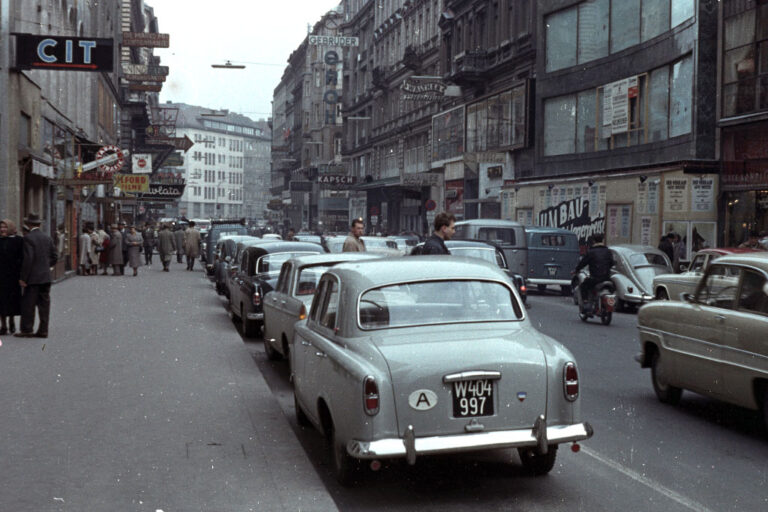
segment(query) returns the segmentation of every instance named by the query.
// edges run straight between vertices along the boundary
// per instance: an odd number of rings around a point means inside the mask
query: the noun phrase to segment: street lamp
[[[232,64],[232,62],[228,60],[223,64],[211,64],[212,69],[213,68],[220,69],[245,69],[246,65],[236,64]]]

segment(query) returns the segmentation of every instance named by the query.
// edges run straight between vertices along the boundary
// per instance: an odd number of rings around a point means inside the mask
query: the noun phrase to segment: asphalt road
[[[768,439],[757,413],[726,405],[688,392],[676,408],[657,402],[651,386],[649,370],[642,370],[633,358],[638,351],[635,314],[616,313],[610,327],[595,321],[581,323],[571,299],[552,294],[544,296],[530,295],[528,314],[536,328],[567,345],[579,362],[583,416],[595,428],[595,436],[582,444],[582,451],[573,454],[567,445],[560,448],[556,466],[547,477],[524,477],[514,451],[491,452],[479,455],[421,458],[413,468],[399,462],[391,463],[353,489],[341,488],[335,481],[318,431],[297,426],[285,362],[268,362],[258,339],[247,346],[314,466],[340,510],[453,510],[600,511],[768,511]]]

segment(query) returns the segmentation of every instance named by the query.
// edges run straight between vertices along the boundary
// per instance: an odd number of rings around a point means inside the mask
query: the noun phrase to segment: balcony
[[[470,50],[453,58],[449,79],[458,85],[472,86],[485,81],[489,64],[489,58],[487,50]]]

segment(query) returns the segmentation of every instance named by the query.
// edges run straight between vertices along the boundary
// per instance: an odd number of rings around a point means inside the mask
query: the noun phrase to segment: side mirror
[[[692,294],[687,292],[682,292],[679,297],[681,301],[690,303],[693,302],[693,296]]]
[[[688,271],[689,265],[685,263],[680,263],[680,273]]]

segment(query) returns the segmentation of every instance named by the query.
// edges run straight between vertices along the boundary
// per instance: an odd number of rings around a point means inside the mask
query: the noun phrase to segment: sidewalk
[[[0,360],[0,510],[27,511],[260,511],[337,510],[335,505],[301,447],[280,408],[203,272],[185,272],[185,265],[172,264],[171,273],[163,273],[157,261],[152,268],[141,268],[138,276],[77,276],[54,285],[49,339],[24,339],[2,336]]]

